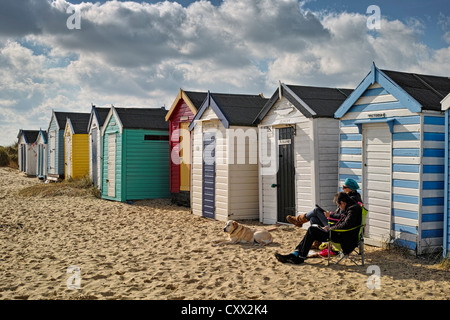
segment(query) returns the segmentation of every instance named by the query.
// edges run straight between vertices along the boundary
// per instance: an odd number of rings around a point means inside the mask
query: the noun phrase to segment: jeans
[[[325,217],[324,212],[316,207],[313,210],[306,214],[306,218],[310,221],[311,225],[314,224],[324,227],[328,225],[328,219]]]

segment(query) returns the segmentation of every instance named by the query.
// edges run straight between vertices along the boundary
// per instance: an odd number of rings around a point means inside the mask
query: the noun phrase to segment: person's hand
[[[329,218],[330,216],[330,212],[329,211],[325,211],[324,213],[325,217]]]

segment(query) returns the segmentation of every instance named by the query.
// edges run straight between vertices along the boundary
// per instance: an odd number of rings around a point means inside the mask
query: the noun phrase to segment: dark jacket
[[[341,212],[341,217],[339,221],[334,225],[330,228],[333,229],[350,229],[355,227],[361,225],[362,221],[362,209],[360,205],[358,204],[350,204],[345,210]]]
[[[333,230],[344,230],[351,229],[358,226],[362,225],[362,209],[360,205],[356,203],[357,204],[350,204],[345,210],[341,212],[342,216],[338,222],[329,229]],[[331,231],[331,239],[341,244],[344,254],[348,254],[357,246],[358,242],[358,236],[360,228],[356,228],[355,230],[343,232],[335,232]]]
[[[353,191],[353,190],[348,193],[347,193],[349,197],[357,203],[360,202],[362,203],[361,195],[357,191]]]
[[[348,194],[351,199],[357,203],[359,202],[362,203],[361,195],[356,191],[351,190]],[[338,207],[335,212],[330,214],[331,221],[332,220],[339,220],[341,217],[342,213],[339,207]]]

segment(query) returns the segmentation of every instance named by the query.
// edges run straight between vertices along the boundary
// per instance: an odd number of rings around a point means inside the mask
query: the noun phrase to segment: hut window
[[[144,135],[144,140],[147,141],[169,141],[169,136],[167,135]]]

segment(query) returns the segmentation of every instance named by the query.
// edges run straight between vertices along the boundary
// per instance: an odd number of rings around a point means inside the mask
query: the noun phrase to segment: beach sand
[[[29,185],[43,183],[35,178],[28,178],[14,169],[0,167],[0,299],[195,299],[273,299],[277,300],[312,299],[449,299],[450,287],[450,273],[421,259],[406,256],[390,250],[366,246],[366,266],[360,267],[346,261],[341,265],[327,266],[326,259],[320,258],[310,259],[298,266],[279,263],[274,257],[274,252],[289,253],[298,243],[306,231],[290,226],[282,226],[272,232],[275,243],[264,247],[247,244],[213,246],[210,241],[227,238],[223,230],[224,223],[192,215],[189,209],[170,204],[169,200],[138,201],[131,205],[98,199],[90,195],[83,196],[27,197],[17,195],[19,190]],[[368,266],[378,266],[381,274],[380,289],[368,289]],[[70,266],[77,266],[80,271],[80,289],[69,289],[67,282],[76,275],[67,271]],[[274,227],[244,220],[245,225],[262,228]]]

